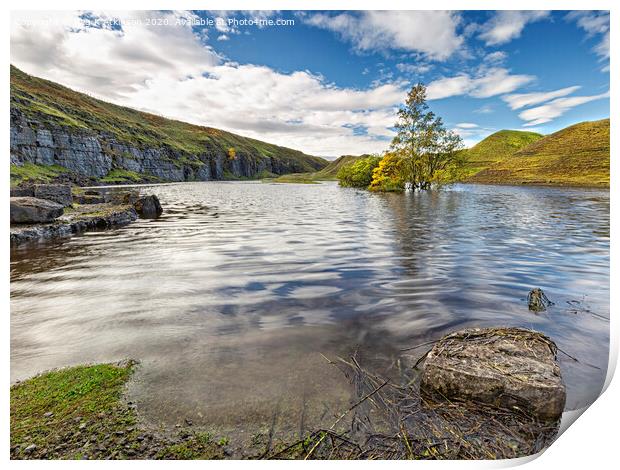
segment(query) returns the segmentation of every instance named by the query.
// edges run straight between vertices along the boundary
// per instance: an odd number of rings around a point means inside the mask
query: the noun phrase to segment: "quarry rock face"
[[[420,389],[425,393],[449,399],[470,400],[508,409],[518,408],[541,420],[558,420],[563,412],[566,398],[566,392],[556,358],[557,347],[550,339],[538,332],[517,328],[470,328],[447,335],[436,343],[426,358]]]
[[[13,224],[26,224],[50,222],[63,215],[63,205],[48,200],[25,196],[26,197],[10,197],[10,222]]]
[[[306,171],[294,161],[286,162],[270,157],[259,158],[239,152],[234,160],[230,159],[226,153],[205,149],[204,153],[194,156],[198,158],[188,162],[188,156],[163,144],[160,146],[139,148],[134,145],[119,141],[115,137],[104,132],[55,125],[26,116],[16,107],[11,107],[10,150],[11,164],[22,165],[28,163],[46,165],[59,165],[82,177],[97,178],[105,177],[113,169],[121,169],[155,177],[165,181],[202,181],[223,179],[226,173],[236,177],[253,178],[264,172],[279,174]]]

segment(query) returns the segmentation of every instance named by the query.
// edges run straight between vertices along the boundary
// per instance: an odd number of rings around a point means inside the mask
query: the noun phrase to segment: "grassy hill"
[[[344,166],[354,162],[358,159],[369,156],[365,154],[360,156],[344,155],[331,162],[321,170],[315,172],[303,173],[299,173],[280,176],[273,181],[283,183],[312,183],[317,181],[336,180],[338,171]]]
[[[112,104],[75,91],[56,83],[29,75],[11,65],[10,70],[10,103],[11,107],[45,125],[60,126],[78,131],[91,131],[104,135],[109,135],[122,142],[141,148],[158,147],[165,146],[179,153],[183,159],[195,159],[197,155],[222,153],[227,154],[230,148],[234,148],[237,155],[243,155],[253,159],[258,159],[268,157],[286,163],[285,167],[294,167],[297,172],[311,172],[319,170],[326,166],[328,162],[321,158],[308,155],[303,152],[245,137],[215,128],[195,125],[159,116]]]
[[[608,187],[610,176],[610,119],[579,123],[539,139],[533,142],[471,177],[469,181],[483,183],[516,184],[540,184],[596,186]]]
[[[539,133],[510,130],[501,130],[487,137],[471,148],[463,151],[467,158],[466,173],[467,176],[472,176],[511,155],[517,151],[538,140],[544,136]]]
[[[344,155],[331,162],[325,167],[321,170],[315,173],[315,179],[324,180],[336,180],[338,171],[344,166],[353,163],[357,160],[361,158],[369,156],[365,154],[358,156],[348,155]]]

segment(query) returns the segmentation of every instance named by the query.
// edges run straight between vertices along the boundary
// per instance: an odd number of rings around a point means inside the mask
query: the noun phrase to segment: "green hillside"
[[[304,154],[303,152],[245,137],[215,128],[200,126],[174,120],[101,101],[53,82],[28,75],[15,67],[10,66],[10,106],[14,109],[44,124],[58,125],[79,130],[89,130],[111,136],[120,141],[142,148],[166,146],[180,154],[182,159],[192,160],[201,154],[229,153],[229,149],[233,148],[236,154],[255,159],[270,157],[299,172],[310,172],[319,170],[326,166],[328,162],[321,158]]]
[[[497,163],[471,177],[469,181],[483,183],[574,185],[609,187],[610,177],[610,119],[579,123],[539,139]]]
[[[501,130],[487,137],[471,148],[463,151],[465,153],[467,162],[466,169],[466,176],[472,176],[511,155],[517,151],[538,140],[544,136],[539,133],[510,130]]]
[[[370,155],[365,154],[358,156],[348,155],[344,155],[333,161],[329,163],[326,167],[319,171],[315,173],[315,179],[322,180],[337,180],[336,176],[341,167],[352,163],[361,158],[366,157]]]
[[[369,156],[368,154],[358,156],[348,155],[344,155],[331,162],[321,170],[314,172],[290,174],[281,176],[273,181],[280,183],[312,183],[317,181],[336,180],[336,176],[341,167],[347,165],[356,161],[357,159]]]

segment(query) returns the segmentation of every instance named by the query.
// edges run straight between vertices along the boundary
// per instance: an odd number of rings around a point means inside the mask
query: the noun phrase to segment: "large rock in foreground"
[[[437,342],[427,357],[422,377],[421,388],[423,392],[446,398],[471,400],[509,409],[517,407],[540,419],[555,420],[561,416],[565,404],[566,394],[559,367],[556,361],[557,346],[549,338],[538,332],[517,328],[473,328],[462,330],[448,335]]]
[[[18,224],[43,223],[52,221],[59,217],[63,214],[63,205],[48,200],[31,197],[10,197],[10,222]]]

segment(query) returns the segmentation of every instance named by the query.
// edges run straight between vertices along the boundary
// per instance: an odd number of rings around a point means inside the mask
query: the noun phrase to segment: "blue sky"
[[[324,156],[380,152],[389,146],[396,109],[413,83],[426,83],[430,108],[445,119],[446,126],[459,132],[469,146],[495,131],[508,128],[550,133],[573,123],[609,117],[609,16],[607,12],[513,12],[379,11],[277,12],[273,11],[129,12],[82,12],[14,13],[11,28],[11,61],[22,69],[107,100],[187,121],[220,128]]]

